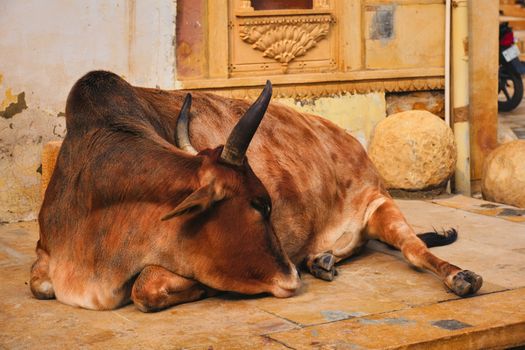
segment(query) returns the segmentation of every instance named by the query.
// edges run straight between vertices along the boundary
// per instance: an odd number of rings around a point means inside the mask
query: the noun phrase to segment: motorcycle
[[[510,111],[516,108],[520,103],[523,98],[523,83],[521,75],[525,73],[525,67],[519,59],[520,51],[515,43],[513,30],[506,21],[500,24],[499,41],[499,58],[498,107],[498,111]]]

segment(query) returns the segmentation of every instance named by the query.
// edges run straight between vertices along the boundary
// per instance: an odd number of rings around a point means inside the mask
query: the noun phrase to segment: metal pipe
[[[451,54],[450,50],[451,28],[451,0],[446,0],[445,5],[445,66],[445,78],[444,101],[444,112],[445,122],[448,127],[452,126],[451,125],[450,118],[450,93],[451,95],[450,86],[450,64]],[[447,181],[446,192],[451,194],[451,180]]]
[[[445,9],[445,72],[445,80],[444,103],[445,121],[447,126],[451,126],[450,119],[450,61],[451,57],[450,48],[451,26],[451,0],[446,0]]]
[[[455,192],[469,196],[471,195],[470,172],[470,142],[469,119],[469,89],[468,34],[468,0],[454,0],[452,4],[452,107],[453,127],[457,149],[457,159],[455,173]]]

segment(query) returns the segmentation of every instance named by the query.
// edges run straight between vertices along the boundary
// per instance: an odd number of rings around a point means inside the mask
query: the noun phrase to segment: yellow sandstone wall
[[[318,115],[330,120],[345,129],[360,141],[363,146],[367,147],[371,135],[376,124],[386,117],[386,106],[385,95],[382,91],[364,94],[344,94],[335,96],[306,100],[298,100],[291,98],[285,98],[277,99],[277,102],[290,106],[300,111]]]

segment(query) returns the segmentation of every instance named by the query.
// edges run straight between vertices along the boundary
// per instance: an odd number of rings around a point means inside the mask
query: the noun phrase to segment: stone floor
[[[289,299],[278,299],[271,297],[246,297],[227,294],[198,302],[182,305],[154,314],[143,314],[131,305],[114,311],[97,312],[73,308],[54,301],[38,301],[31,296],[28,286],[29,268],[34,256],[33,249],[38,236],[36,222],[0,225],[0,348],[13,349],[42,348],[165,349],[378,349],[471,349],[506,348],[525,344],[525,228],[524,213],[518,210],[511,216],[488,203],[463,197],[451,197],[430,201],[398,201],[410,221],[418,231],[452,226],[459,230],[459,239],[453,245],[431,249],[438,255],[464,268],[475,271],[484,277],[485,283],[476,297],[460,299],[443,288],[440,282],[430,274],[418,271],[406,264],[397,252],[388,249],[378,242],[370,243],[364,253],[340,265],[338,278],[330,283],[304,276],[304,286],[297,296]]]

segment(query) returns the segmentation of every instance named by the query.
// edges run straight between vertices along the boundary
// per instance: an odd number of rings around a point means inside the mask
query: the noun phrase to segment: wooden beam
[[[490,0],[482,1],[470,0],[470,7],[475,10],[470,11],[469,55],[470,69],[470,136],[471,158],[471,178],[474,190],[481,179],[483,163],[486,157],[497,145],[497,134],[498,116],[497,107],[498,85],[498,54],[499,16],[498,12],[499,0]]]
[[[228,76],[228,32],[228,0],[208,0],[208,51],[209,73],[209,78],[227,78]]]

